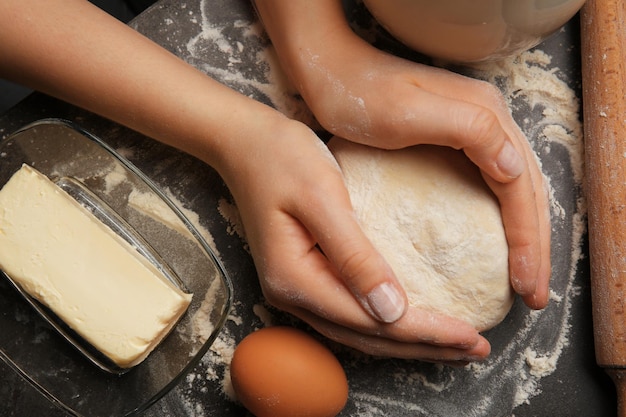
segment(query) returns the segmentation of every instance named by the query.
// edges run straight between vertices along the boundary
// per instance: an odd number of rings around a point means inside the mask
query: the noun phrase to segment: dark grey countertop
[[[379,416],[615,416],[615,388],[594,360],[588,261],[584,233],[584,206],[581,202],[580,141],[570,114],[550,114],[550,106],[565,107],[551,94],[539,94],[542,87],[520,87],[510,92],[505,69],[499,68],[486,75],[508,92],[514,116],[533,144],[553,188],[553,295],[551,305],[542,313],[530,313],[519,301],[503,324],[487,334],[493,345],[493,355],[483,366],[453,369],[418,362],[370,358],[331,344],[346,369],[351,389],[349,402],[342,415]],[[200,161],[92,114],[40,94],[34,94],[0,118],[0,136],[6,136],[23,125],[48,116],[72,120],[118,149],[132,150],[130,159],[161,187],[168,189],[188,208],[199,215],[200,221],[211,233],[224,264],[234,280],[236,306],[216,346],[186,380],[149,410],[148,416],[244,416],[247,412],[229,398],[225,370],[233,344],[271,318],[274,323],[300,324],[263,304],[252,260],[222,208],[231,201],[225,187],[215,172]],[[138,17],[131,25],[211,76],[248,95],[272,105],[294,117],[310,121],[310,115],[295,93],[282,83],[281,74],[248,1],[193,0],[185,2],[162,0]],[[518,64],[566,83],[575,103],[580,99],[580,61],[578,20],[574,20],[538,48],[550,61]],[[3,377],[0,386],[0,416],[65,415],[0,362]],[[362,31],[375,31],[375,44],[412,59],[419,59],[372,26],[368,15],[359,9],[350,18]],[[570,139],[557,138],[561,133]],[[532,95],[523,88],[534,89]]]

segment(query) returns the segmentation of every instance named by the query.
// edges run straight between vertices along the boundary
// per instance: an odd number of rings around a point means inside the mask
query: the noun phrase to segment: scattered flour
[[[128,197],[128,206],[162,223],[172,229],[188,238],[193,240],[193,236],[189,230],[162,199],[152,193],[142,193],[133,188]]]
[[[530,374],[536,377],[543,377],[549,375],[555,371],[558,359],[562,349],[560,349],[547,356],[539,356],[538,353],[530,348],[527,348],[524,352],[524,356],[528,365],[530,370]]]
[[[472,70],[472,76],[487,80],[500,88],[514,114],[530,112],[536,116],[517,121],[529,138],[535,151],[547,158],[552,155],[552,148],[557,144],[567,151],[570,172],[560,171],[546,173],[550,188],[550,200],[555,227],[567,231],[569,221],[571,230],[569,238],[571,245],[564,250],[562,256],[569,257],[568,272],[564,282],[554,283],[550,295],[553,308],[545,311],[529,311],[521,320],[519,327],[506,345],[487,362],[470,364],[466,368],[476,383],[480,381],[497,380],[479,392],[482,398],[472,405],[475,415],[489,415],[493,401],[501,395],[500,387],[514,384],[513,407],[526,403],[541,393],[541,379],[553,373],[556,369],[560,355],[569,344],[570,320],[572,299],[581,291],[575,284],[578,263],[583,258],[582,241],[586,228],[586,204],[581,192],[574,203],[574,209],[565,208],[557,189],[552,183],[562,180],[562,176],[572,174],[575,187],[581,188],[583,179],[583,155],[582,126],[579,113],[580,103],[575,93],[561,77],[560,69],[550,67],[552,57],[537,49],[522,54],[517,58],[481,66]],[[430,373],[396,371],[393,376],[399,384],[417,387],[435,394],[445,392],[459,386],[453,375],[443,381],[433,381]],[[367,389],[357,389],[350,395],[361,415],[368,416],[384,415],[377,411],[376,403],[383,409],[390,407],[394,399],[374,394]],[[229,223],[230,232],[245,237],[235,207],[226,201],[221,201],[219,211]],[[426,406],[398,400],[398,408],[407,412],[430,409]],[[554,336],[552,340],[545,340],[537,331],[543,326],[549,326]]]
[[[189,209],[167,188],[165,191],[166,196],[177,206],[182,213],[189,221],[199,233],[213,251],[215,255],[219,257],[219,251],[216,245],[213,237],[211,233],[201,224],[200,217],[197,213]]]
[[[179,217],[155,194],[142,193],[133,188],[128,195],[128,206],[149,217],[160,222],[175,231],[191,239],[195,239],[192,234]],[[164,193],[180,211],[199,233],[216,255],[220,255],[219,254],[212,235],[206,228],[202,227],[199,215],[193,211],[188,209],[169,189],[165,189]],[[121,165],[117,164],[104,175],[105,187],[105,192],[110,194],[119,186],[126,183],[127,180],[126,173]]]
[[[272,313],[262,304],[255,304],[253,307],[253,311],[256,316],[260,319],[262,324],[266,327],[272,326],[274,321]]]
[[[570,150],[569,154],[572,170],[578,183],[582,182],[584,168],[583,159],[582,123],[580,121],[580,102],[575,93],[561,77],[560,69],[550,67],[551,57],[541,50],[537,49],[507,60],[485,64],[476,68],[475,76],[486,79],[492,83],[501,87],[511,106],[514,110],[521,105],[526,106],[533,110],[542,111],[542,120],[535,120],[527,118],[520,123],[523,130],[529,137],[533,137],[540,131],[539,136],[553,143],[559,143],[565,146]]]
[[[194,337],[202,342],[206,341],[211,335],[214,330],[210,316],[215,307],[216,294],[220,289],[220,283],[218,280],[214,280],[206,293],[199,309],[195,313],[192,319],[192,334]],[[194,351],[192,355],[196,355]]]
[[[220,198],[218,206],[218,211],[227,222],[227,233],[231,234],[235,234],[242,239],[243,242],[246,242],[246,237],[244,228],[240,218],[239,211],[235,204],[232,203],[225,198]],[[247,243],[243,243],[247,247]]]
[[[105,176],[105,192],[110,193],[114,188],[118,186],[126,180],[126,172],[122,165],[116,164],[114,169]]]
[[[372,385],[354,386],[351,393],[351,401],[360,416],[383,416],[390,408],[417,415],[429,415],[434,408],[441,407],[435,397],[453,390],[462,390],[461,384],[486,385],[475,394],[477,400],[467,406],[473,410],[471,415],[481,416],[492,415],[494,402],[502,395],[503,386],[512,389],[512,408],[527,403],[542,392],[541,380],[556,370],[561,353],[569,345],[570,321],[572,299],[578,295],[580,290],[575,284],[578,263],[584,256],[581,245],[585,229],[586,204],[581,195],[574,204],[574,210],[565,206],[554,184],[550,184],[551,209],[556,228],[569,229],[569,245],[561,255],[569,258],[567,273],[564,282],[554,282],[551,294],[552,307],[544,311],[529,311],[521,314],[519,327],[505,344],[485,363],[472,363],[462,371],[441,369],[433,374],[432,369],[427,372],[396,370],[390,369],[397,384],[404,387],[413,387],[414,395],[420,395],[420,401],[411,401],[400,395],[396,398],[378,394],[371,389]],[[558,145],[566,150],[575,187],[582,187],[583,176],[582,127],[579,116],[580,103],[572,89],[561,78],[559,69],[550,67],[551,57],[537,49],[510,60],[483,66],[474,70],[473,76],[485,79],[500,87],[514,114],[530,112],[536,115],[517,122],[529,138],[535,151],[547,158],[554,153],[553,147]],[[235,341],[229,331],[225,329],[204,362],[212,364],[207,369],[223,368],[221,380],[217,371],[203,376],[218,381],[227,398],[234,399],[227,369],[234,349]],[[228,224],[228,233],[237,235],[246,241],[236,206],[224,199],[219,202],[219,211]],[[252,308],[266,326],[272,322],[272,314],[259,304]],[[560,181],[562,176],[571,173],[562,171],[547,173],[548,183]],[[551,340],[545,340],[539,332],[542,326],[549,327],[554,335]],[[272,102],[279,105],[285,98],[284,94],[271,94]],[[205,29],[202,36],[208,36],[209,29]],[[228,53],[239,53],[239,47]],[[277,89],[285,89],[279,82]],[[458,372],[465,372],[461,378]]]
[[[350,405],[351,414],[367,417],[397,415],[427,416],[432,415],[458,415],[458,410],[464,410],[468,416],[500,415],[502,410],[526,403],[542,392],[541,381],[557,369],[560,356],[569,343],[572,301],[581,292],[575,282],[578,264],[583,257],[582,241],[585,231],[586,204],[582,196],[583,169],[582,130],[579,113],[580,103],[573,90],[565,81],[566,75],[552,64],[552,57],[538,48],[516,58],[471,69],[469,75],[489,81],[500,88],[520,126],[538,155],[548,179],[554,235],[560,238],[555,243],[553,260],[562,272],[553,278],[550,307],[540,311],[530,311],[519,305],[503,332],[496,329],[486,337],[497,340],[491,358],[483,363],[473,363],[461,369],[413,363],[388,361],[356,356],[344,359],[348,375],[358,375],[351,382]],[[180,53],[183,58],[209,75],[243,93],[272,105],[290,117],[314,126],[316,121],[285,76],[260,24],[255,19],[212,22],[209,1],[202,0],[200,6],[199,33],[189,39]],[[235,303],[227,324],[200,366],[188,376],[181,391],[212,389],[217,382],[226,398],[234,400],[228,369],[245,310],[250,307]],[[225,199],[219,201],[218,211],[227,222],[228,233],[237,235],[245,241],[245,234],[235,206]],[[273,324],[274,316],[261,303],[251,307],[263,325]],[[189,415],[202,417],[205,413],[190,394],[186,403]],[[393,391],[379,391],[381,373],[393,376]],[[563,195],[559,187],[571,184],[569,195]],[[199,314],[197,333],[202,335],[202,319]],[[207,299],[203,308],[211,309],[211,301]],[[572,188],[578,196],[570,201]]]

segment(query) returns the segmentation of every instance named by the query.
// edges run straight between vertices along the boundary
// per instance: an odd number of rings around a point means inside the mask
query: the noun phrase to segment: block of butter
[[[132,247],[64,191],[45,176],[28,165],[23,165],[0,190],[0,268],[28,293],[48,307],[71,328],[121,368],[129,368],[143,361],[166,335],[189,306],[191,297],[168,281],[163,274]]]

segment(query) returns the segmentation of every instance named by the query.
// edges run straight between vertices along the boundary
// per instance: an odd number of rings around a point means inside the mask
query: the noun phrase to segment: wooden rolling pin
[[[588,203],[588,217],[593,315],[596,358],[598,365],[604,368],[616,385],[618,400],[618,416],[626,416],[626,67],[626,6],[624,0],[588,0],[581,12],[584,134],[585,138],[586,188]]]

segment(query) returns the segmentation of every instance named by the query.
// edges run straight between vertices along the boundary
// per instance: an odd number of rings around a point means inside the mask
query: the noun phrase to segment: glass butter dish
[[[76,334],[47,308],[31,297],[6,275],[0,278],[0,358],[55,405],[76,416],[127,416],[141,413],[169,391],[195,366],[213,343],[225,322],[232,302],[232,284],[221,263],[200,233],[171,199],[158,189],[141,171],[104,142],[70,122],[56,119],[46,119],[31,124],[19,130],[0,143],[0,188],[26,163],[49,178],[111,229],[118,237],[125,240],[177,287],[194,295],[188,309],[169,333],[144,361],[131,368],[123,369],[116,366]]]

